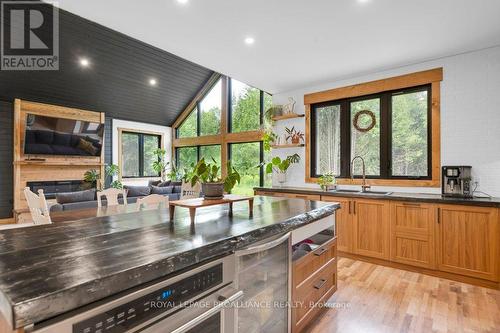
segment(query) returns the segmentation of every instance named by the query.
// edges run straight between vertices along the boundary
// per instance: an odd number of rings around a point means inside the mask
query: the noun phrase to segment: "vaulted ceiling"
[[[60,10],[60,71],[0,71],[0,99],[9,100],[16,98],[74,107],[103,112],[109,117],[165,125],[171,125],[177,117],[210,77],[213,71],[160,49],[65,11]],[[89,60],[89,67],[82,67],[79,62],[83,57]],[[153,78],[158,83],[154,87],[148,82]]]
[[[60,6],[70,11],[207,67],[272,93],[282,92],[291,89],[396,67],[492,46],[500,44],[500,0],[320,0],[151,0],[145,1],[101,0],[59,0]],[[245,37],[254,37],[254,45],[245,45]]]

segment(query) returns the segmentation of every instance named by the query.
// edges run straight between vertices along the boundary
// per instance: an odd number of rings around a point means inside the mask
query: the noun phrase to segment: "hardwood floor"
[[[336,332],[353,333],[381,332],[385,333],[398,332],[447,332],[451,333],[466,332],[500,332],[500,291],[470,285],[453,281],[340,257],[338,264],[338,290],[329,302],[337,308],[325,309],[315,322],[304,331],[314,333]]]

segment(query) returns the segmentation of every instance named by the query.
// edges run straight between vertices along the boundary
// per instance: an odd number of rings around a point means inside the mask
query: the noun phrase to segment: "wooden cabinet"
[[[479,207],[452,205],[440,205],[438,208],[438,214],[437,261],[439,270],[474,277],[495,281],[499,281],[498,273],[499,257],[498,249],[499,231],[498,209]]]
[[[391,202],[391,260],[395,262],[427,268],[434,269],[436,265],[435,254],[436,205],[429,204],[408,202]]]
[[[374,258],[389,259],[390,255],[389,219],[390,213],[390,208],[389,201],[384,200],[321,196],[322,201],[339,202],[342,208],[336,211],[336,225],[338,248],[339,252],[352,253]]]
[[[340,209],[337,210],[335,216],[336,224],[337,246],[338,250],[344,252],[348,253],[352,253],[353,251],[354,231],[353,227],[352,210],[352,199],[346,198],[335,197],[327,196],[322,196],[321,199],[322,201],[331,202],[338,202],[340,205]]]
[[[390,209],[389,202],[384,200],[373,200],[357,199],[353,201],[352,214],[354,229],[353,253],[375,258],[385,259],[389,259],[389,219]]]

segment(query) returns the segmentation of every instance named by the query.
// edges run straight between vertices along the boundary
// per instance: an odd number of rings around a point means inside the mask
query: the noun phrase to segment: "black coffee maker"
[[[472,186],[471,170],[472,166],[442,166],[442,196],[452,197],[471,198],[473,193]]]

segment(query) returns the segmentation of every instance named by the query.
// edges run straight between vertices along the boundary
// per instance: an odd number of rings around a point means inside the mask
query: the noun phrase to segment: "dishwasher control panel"
[[[73,324],[72,333],[116,333],[125,332],[146,321],[157,316],[163,312],[168,311],[214,287],[223,282],[223,269],[222,263],[200,272],[134,300],[82,321]]]

